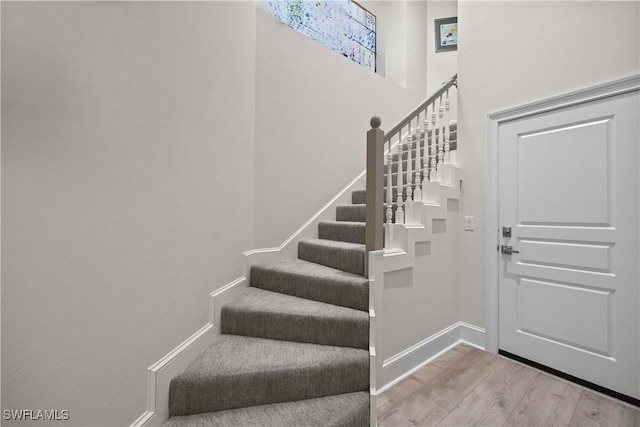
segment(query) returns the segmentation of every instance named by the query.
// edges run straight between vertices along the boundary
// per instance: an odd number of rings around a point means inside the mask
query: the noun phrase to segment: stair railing
[[[374,116],[370,122],[372,129],[367,132],[366,231],[365,245],[367,253],[385,248],[391,248],[393,244],[393,224],[416,224],[414,213],[414,203],[435,203],[433,194],[441,184],[451,184],[451,169],[448,165],[456,165],[457,133],[457,122],[454,134],[452,127],[452,115],[451,101],[457,98],[449,94],[457,85],[457,74],[448,80],[434,93],[389,131],[385,133],[380,129],[381,121],[379,117]],[[395,201],[393,195],[395,189],[396,194]]]

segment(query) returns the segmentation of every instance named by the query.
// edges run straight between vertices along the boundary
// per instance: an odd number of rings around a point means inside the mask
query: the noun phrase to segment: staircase
[[[220,323],[221,334],[208,349],[171,381],[169,404],[170,417],[164,426],[365,426],[369,425],[369,313],[368,281],[364,276],[365,203],[363,191],[354,191],[352,197],[353,205],[337,206],[336,221],[323,221],[318,224],[318,238],[298,241],[298,258],[251,266],[250,286],[236,299],[222,308]]]
[[[375,396],[383,381],[381,352],[382,340],[381,319],[385,272],[413,267],[415,243],[430,240],[433,219],[442,219],[448,198],[458,198],[459,168],[455,167],[456,125],[449,118],[449,89],[457,82],[455,76],[387,134],[378,129],[381,120],[374,118],[367,139],[368,147],[374,147],[375,155],[368,155],[367,190],[351,190],[351,204],[336,203],[349,193],[341,193],[279,248],[245,254],[250,258],[255,255],[260,262],[249,261],[248,279],[229,284],[230,296],[224,300],[216,322],[220,335],[180,373],[172,377],[169,388],[168,418],[164,427],[245,426],[375,426]],[[363,187],[362,174],[348,189]],[[335,220],[328,220],[329,207],[335,210]],[[386,163],[383,167],[383,153],[386,149]]]

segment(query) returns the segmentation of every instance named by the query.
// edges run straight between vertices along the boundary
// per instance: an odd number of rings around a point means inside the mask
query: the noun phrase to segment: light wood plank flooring
[[[486,352],[465,344],[460,344],[380,395],[377,401],[379,426],[532,426],[591,426],[640,427],[640,409],[498,355]]]

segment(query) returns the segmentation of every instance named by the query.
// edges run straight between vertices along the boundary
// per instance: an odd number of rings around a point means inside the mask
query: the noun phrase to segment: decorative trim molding
[[[249,266],[258,262],[264,262],[273,261],[286,258],[297,258],[297,242],[302,239],[309,238],[315,238],[317,235],[317,226],[319,222],[326,221],[330,221],[335,219],[335,207],[341,204],[351,204],[351,195],[350,191],[357,185],[365,188],[365,183],[366,169],[355,178],[299,228],[284,241],[280,246],[272,248],[263,248],[250,250],[244,253],[248,260]]]
[[[412,374],[416,371],[456,345],[462,342],[484,350],[485,338],[485,330],[479,327],[459,321],[414,345],[387,359],[383,362],[382,387],[376,390],[376,394],[379,394],[401,381]]]
[[[499,256],[496,249],[499,242],[498,231],[499,227],[498,162],[498,148],[499,126],[506,122],[581,104],[640,90],[640,74],[632,76],[568,93],[490,114],[488,115],[487,134],[488,148],[487,153],[485,241],[485,308],[486,350],[497,353],[499,345],[499,318]]]
[[[500,123],[519,119],[568,107],[630,92],[640,90],[640,74],[638,74],[602,84],[548,98],[489,114],[490,121],[496,121]]]
[[[168,406],[170,381],[176,375],[183,371],[191,361],[209,347],[220,334],[219,328],[220,312],[222,305],[236,298],[247,286],[247,280],[242,276],[210,294],[210,322],[180,344],[147,369],[147,410],[131,424],[131,427],[161,427],[169,417],[169,410]]]
[[[369,284],[369,326],[370,364],[370,426],[375,427],[377,424],[377,392],[376,388],[382,376],[383,366],[381,350],[382,336],[382,323],[384,283],[383,261],[384,253],[383,249],[369,252],[368,262],[367,266],[368,270]]]

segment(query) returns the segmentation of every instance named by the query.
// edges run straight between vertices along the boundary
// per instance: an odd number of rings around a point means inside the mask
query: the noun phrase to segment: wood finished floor
[[[412,426],[587,426],[640,427],[640,410],[634,407],[496,354],[486,352],[465,344],[460,344],[378,396],[378,426]]]

